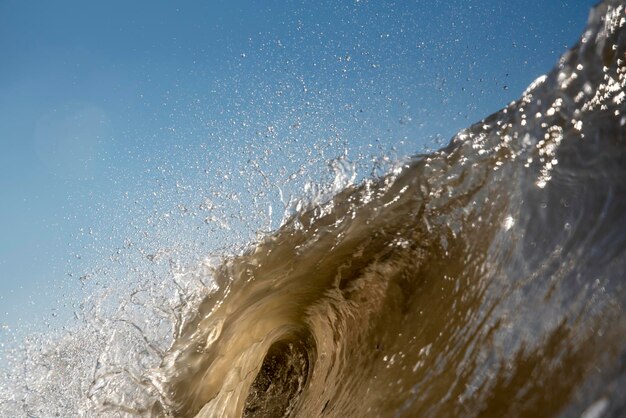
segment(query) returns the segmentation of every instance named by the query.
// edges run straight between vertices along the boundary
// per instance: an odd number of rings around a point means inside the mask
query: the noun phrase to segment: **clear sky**
[[[181,202],[200,202],[209,184],[225,181],[220,174],[266,153],[275,156],[266,160],[266,171],[303,164],[299,152],[329,136],[339,136],[353,155],[365,151],[373,144],[388,151],[393,145],[401,156],[418,152],[438,138],[448,139],[454,132],[513,101],[533,79],[549,70],[563,52],[577,40],[584,27],[592,0],[533,0],[504,2],[495,0],[405,1],[212,1],[170,2],[122,1],[92,2],[76,1],[36,2],[1,0],[0,15],[0,323],[14,328],[64,307],[66,289],[77,287],[84,263],[102,262],[126,238],[134,225],[149,222],[150,214]],[[194,229],[181,217],[175,239],[184,240],[185,228]],[[228,179],[232,191],[244,186],[243,179]],[[128,198],[143,210],[129,212]]]

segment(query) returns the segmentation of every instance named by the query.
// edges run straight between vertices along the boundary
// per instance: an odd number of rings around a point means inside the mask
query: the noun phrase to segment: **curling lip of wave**
[[[415,157],[387,176],[346,189],[325,204],[304,210],[245,254],[230,259],[212,273],[219,286],[184,324],[153,380],[163,397],[152,406],[151,415],[196,416],[536,416],[619,415],[625,411],[626,398],[619,388],[626,384],[626,336],[624,273],[626,264],[626,167],[624,85],[626,81],[626,46],[625,13],[622,1],[605,1],[595,8],[580,42],[563,56],[554,71],[534,82],[517,102],[455,136],[449,146],[433,154]]]
[[[593,418],[626,416],[626,279],[626,93],[626,21],[624,0],[606,0],[594,9],[580,42],[562,57],[555,69],[532,84],[517,102],[456,135],[445,149],[399,163],[388,175],[346,188],[324,204],[310,205],[245,253],[231,257],[218,266],[203,262],[193,269],[157,271],[159,254],[148,258],[139,248],[129,267],[134,273],[150,263],[149,273],[129,276],[132,293],[96,291],[76,311],[80,324],[58,336],[32,336],[10,354],[13,364],[0,383],[0,416],[78,416],[317,417],[404,417],[553,416]]]

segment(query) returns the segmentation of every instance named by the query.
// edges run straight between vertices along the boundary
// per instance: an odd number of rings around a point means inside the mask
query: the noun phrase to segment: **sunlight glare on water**
[[[470,103],[454,78],[474,79],[473,67],[449,70],[415,96],[420,68],[437,65],[461,37],[427,50],[431,58],[407,62],[399,42],[416,14],[398,4],[400,23],[392,25],[397,9],[368,14],[359,9],[375,7],[368,1],[334,8],[356,32],[317,21],[305,4],[298,8],[285,36],[248,38],[228,64],[232,74],[189,100],[181,90],[167,90],[156,116],[164,119],[160,132],[114,156],[122,165],[109,164],[113,181],[132,178],[133,186],[113,194],[91,189],[96,203],[82,204],[80,210],[96,212],[98,221],[82,229],[70,246],[73,258],[67,279],[72,290],[64,300],[75,319],[7,340],[1,352],[0,411],[5,416],[311,417],[412,416],[445,417],[498,416],[550,416],[619,417],[625,410],[626,359],[625,272],[626,266],[626,155],[624,126],[626,70],[626,13],[620,0],[606,0],[594,8],[581,38],[546,75],[538,78],[507,107],[471,125],[452,101]],[[112,123],[109,111],[87,104],[46,115],[35,132],[40,156],[63,177],[89,176],[98,166],[66,164],[65,147],[92,159]],[[332,43],[306,43],[304,33],[323,41],[330,31],[353,46],[348,50]],[[435,133],[440,125],[454,125],[468,123],[447,144]],[[427,109],[427,96],[442,98],[433,109]],[[48,134],[66,138],[57,148]],[[497,85],[497,94],[510,90],[508,85]],[[424,152],[427,137],[435,151]],[[439,122],[422,126],[437,113]],[[82,136],[93,141],[72,145]]]

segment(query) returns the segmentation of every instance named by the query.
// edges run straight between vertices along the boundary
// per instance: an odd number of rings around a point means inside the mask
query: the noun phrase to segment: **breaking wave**
[[[331,198],[301,207],[278,229],[244,251],[176,274],[176,302],[161,302],[152,288],[137,288],[114,314],[96,306],[84,314],[88,326],[67,333],[35,354],[27,353],[24,365],[38,378],[22,393],[6,386],[0,401],[3,410],[37,417],[68,408],[86,416],[105,415],[228,417],[326,416],[331,417],[395,416],[452,417],[493,416],[623,416],[626,412],[626,280],[626,93],[626,16],[623,1],[613,0],[596,6],[580,42],[563,56],[554,70],[534,82],[517,102],[456,135],[445,149],[400,162],[386,175],[347,186]],[[148,310],[150,321],[132,321]]]

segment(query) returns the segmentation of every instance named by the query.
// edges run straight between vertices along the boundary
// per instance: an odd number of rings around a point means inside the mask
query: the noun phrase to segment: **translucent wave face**
[[[133,268],[147,272],[124,296],[102,288],[79,311],[85,325],[64,334],[56,341],[34,339],[9,385],[0,389],[3,409],[47,416],[63,407],[51,407],[46,401],[59,396],[81,415],[273,417],[284,416],[619,416],[626,406],[622,388],[625,383],[626,332],[624,272],[626,268],[626,168],[624,85],[626,81],[626,16],[620,1],[606,1],[595,8],[580,43],[564,55],[555,69],[532,84],[516,103],[457,134],[448,146],[436,152],[389,164],[381,160],[385,174],[361,180],[345,154],[330,162],[333,175],[324,182],[305,182],[310,200],[287,197],[285,184],[274,184],[257,161],[248,162],[263,180],[261,191],[275,190],[284,205],[277,216],[272,207],[254,214],[267,222],[256,240],[197,262],[192,269],[168,262],[175,247],[142,252],[143,265]],[[229,216],[218,202],[236,202],[241,196],[216,193],[193,207],[178,208],[219,228],[225,241],[250,242],[228,233],[246,217]],[[20,379],[27,381],[24,396],[11,396]],[[293,171],[297,179],[307,170]],[[167,275],[172,281],[153,280]]]
[[[381,179],[347,187],[328,202],[297,213],[275,233],[212,272],[220,289],[203,301],[166,354],[156,377],[162,396],[152,411],[175,415],[316,416],[471,416],[476,415],[523,416],[591,413],[599,408],[617,415],[625,398],[615,389],[623,377],[625,321],[621,311],[625,296],[622,282],[626,197],[622,180],[626,165],[620,92],[624,82],[622,20],[610,17],[623,12],[621,6],[609,2],[597,7],[581,44],[565,55],[557,69],[531,86],[517,103],[458,134],[446,149],[405,163]]]

